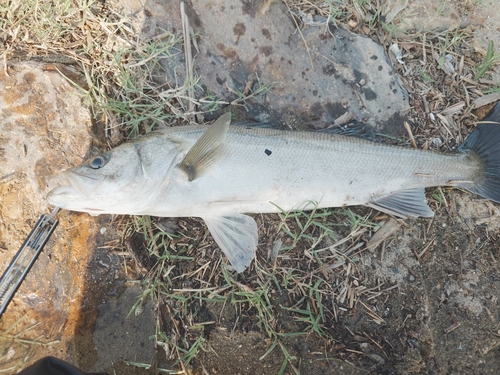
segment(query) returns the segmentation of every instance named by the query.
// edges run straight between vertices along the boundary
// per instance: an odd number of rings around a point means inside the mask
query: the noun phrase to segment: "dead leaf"
[[[367,244],[367,249],[373,251],[384,241],[398,231],[401,225],[396,219],[391,218],[374,234]]]

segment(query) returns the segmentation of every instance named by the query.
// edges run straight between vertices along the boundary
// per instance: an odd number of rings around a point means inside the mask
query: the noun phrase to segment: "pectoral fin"
[[[426,203],[425,192],[424,188],[417,189],[411,189],[399,191],[387,196],[381,198],[373,202],[368,203],[367,205],[385,213],[401,217],[411,216],[416,217],[433,217],[434,213],[433,212]]]
[[[254,256],[258,241],[258,234],[257,225],[254,219],[246,215],[240,214],[232,214],[224,216],[208,216],[203,218],[208,228],[216,242],[227,257],[234,268],[237,272],[243,272],[250,264]]]
[[[228,112],[217,119],[215,123],[208,128],[192,147],[181,162],[180,167],[183,171],[187,173],[189,181],[192,181],[209,168],[218,158],[222,150],[231,119],[231,113]]]

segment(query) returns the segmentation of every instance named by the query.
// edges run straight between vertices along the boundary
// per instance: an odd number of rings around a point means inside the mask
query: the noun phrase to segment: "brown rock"
[[[57,184],[57,173],[68,166],[80,163],[88,150],[91,140],[89,133],[91,122],[90,114],[75,90],[51,65],[25,63],[7,64],[7,70],[0,70],[0,175],[0,243],[2,250],[0,258],[0,274],[4,271],[41,214],[50,210],[45,201],[46,193]],[[86,270],[97,231],[95,220],[87,215],[69,215],[63,212],[59,214],[60,224],[0,320],[0,332],[10,331],[5,335],[14,335],[25,330],[20,338],[51,344],[45,345],[27,345],[29,352],[18,342],[12,341],[7,363],[1,365],[15,370],[43,356],[52,354],[64,359],[68,340],[72,338],[78,323]]]

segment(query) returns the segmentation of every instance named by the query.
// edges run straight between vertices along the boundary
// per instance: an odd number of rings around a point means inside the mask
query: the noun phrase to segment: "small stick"
[[[449,333],[453,331],[461,326],[461,322],[458,322],[456,323],[444,330],[444,333],[448,334]]]
[[[423,37],[423,42],[422,40],[423,50],[423,54],[422,59],[424,63],[425,66],[426,60],[426,45],[425,47],[426,41],[426,35],[424,32]]]
[[[314,67],[311,55],[309,46],[308,46],[306,41],[300,28],[293,14],[287,1],[285,1],[285,6],[286,4],[289,13],[294,22],[299,33],[305,45],[306,51],[307,51],[311,67],[311,69],[314,69]]]
[[[192,52],[190,38],[190,31],[189,20],[185,12],[185,6],[183,1],[180,5],[181,13],[183,30],[184,44],[184,49],[186,65],[186,77],[188,77],[188,84],[187,91],[188,97],[192,99],[188,101],[188,111],[191,118],[194,111],[194,91],[193,84],[194,80],[193,75],[193,65]]]
[[[408,134],[413,147],[416,148],[417,148],[417,146],[413,135],[410,127],[408,123],[405,120],[404,125],[404,126]]]

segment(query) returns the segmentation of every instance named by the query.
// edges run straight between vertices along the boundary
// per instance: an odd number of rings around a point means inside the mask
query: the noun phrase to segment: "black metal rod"
[[[0,279],[0,316],[4,313],[7,307],[25,278],[58,224],[58,221],[53,219],[57,211],[57,209],[48,217],[45,215],[41,215],[36,224],[10,263],[8,267]]]

